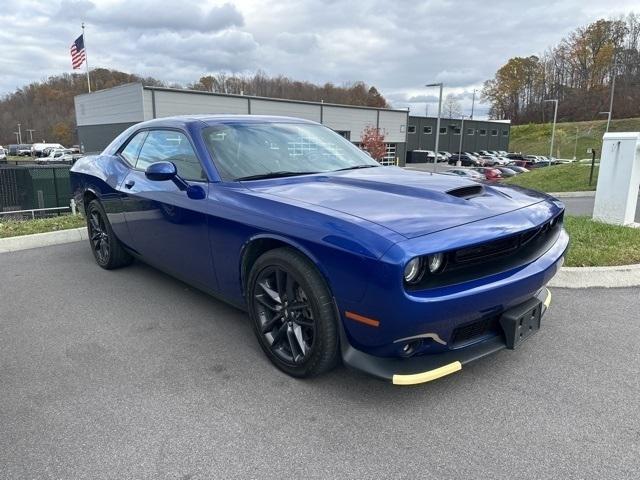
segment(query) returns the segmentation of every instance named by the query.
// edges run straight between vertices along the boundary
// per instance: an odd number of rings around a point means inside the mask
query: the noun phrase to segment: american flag
[[[80,35],[73,43],[70,48],[70,52],[72,61],[72,65],[73,69],[79,69],[83,63],[86,59],[86,55],[85,51],[83,35]]]

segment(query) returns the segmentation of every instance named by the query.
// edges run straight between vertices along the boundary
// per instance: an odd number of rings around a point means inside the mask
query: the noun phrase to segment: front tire
[[[338,335],[336,314],[331,294],[323,278],[312,263],[304,256],[291,248],[279,248],[267,252],[258,258],[251,270],[248,281],[247,296],[248,309],[255,333],[264,352],[274,365],[291,376],[303,378],[312,377],[328,371],[335,366],[338,360]]]
[[[102,206],[98,200],[92,200],[88,205],[86,210],[87,224],[90,245],[95,259],[99,266],[108,270],[125,266],[130,264],[133,259],[130,254],[126,251],[115,235],[108,220],[108,218]]]

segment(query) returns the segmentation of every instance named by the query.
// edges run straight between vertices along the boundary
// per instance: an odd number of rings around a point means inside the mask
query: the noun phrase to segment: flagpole
[[[91,93],[90,77],[89,72],[88,55],[86,39],[84,22],[82,22],[82,26],[83,34],[82,33],[85,53],[85,58],[86,74],[87,78],[88,92]]]

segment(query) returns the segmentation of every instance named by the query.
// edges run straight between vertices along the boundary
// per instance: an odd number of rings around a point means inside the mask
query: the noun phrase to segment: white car
[[[34,143],[31,148],[31,152],[36,156],[39,157],[43,156],[43,151],[46,149],[64,149],[64,146],[58,143]]]
[[[68,150],[64,149],[53,149],[49,151],[49,155],[38,158],[40,162],[52,162],[73,161],[73,155]]]

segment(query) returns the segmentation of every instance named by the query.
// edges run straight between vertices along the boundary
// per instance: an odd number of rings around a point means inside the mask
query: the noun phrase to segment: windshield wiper
[[[265,179],[286,177],[302,175],[306,175],[319,173],[321,172],[309,171],[273,171],[275,172],[270,172],[242,177],[236,178],[236,181],[256,180]]]
[[[357,165],[349,167],[347,167],[335,170],[333,171],[341,171],[358,169],[367,168],[374,168],[380,166],[378,165],[367,164],[363,164],[361,165]]]

